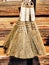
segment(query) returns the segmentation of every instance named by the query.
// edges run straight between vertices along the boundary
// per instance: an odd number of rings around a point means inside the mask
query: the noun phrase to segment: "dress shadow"
[[[48,46],[49,46],[49,35],[46,40],[46,44],[43,45]]]
[[[25,59],[16,58],[12,56],[11,55],[10,60],[8,65],[40,65],[40,63],[38,57],[37,56],[33,57],[35,58]]]

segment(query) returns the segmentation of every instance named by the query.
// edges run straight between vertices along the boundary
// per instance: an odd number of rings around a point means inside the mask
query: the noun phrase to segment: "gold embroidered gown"
[[[15,25],[13,29],[8,36],[8,37],[4,45],[4,47],[8,48],[6,50],[7,55],[16,57],[17,58],[25,58],[23,59],[29,58],[33,58],[34,56],[41,55],[45,55],[46,53],[45,48],[43,44],[43,42],[38,29],[36,24],[35,20],[34,7],[32,3],[31,4],[29,3],[23,2],[21,6],[20,19]]]

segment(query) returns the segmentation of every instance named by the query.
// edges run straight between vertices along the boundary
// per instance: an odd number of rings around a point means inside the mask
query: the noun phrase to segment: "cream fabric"
[[[23,58],[23,59],[26,59],[26,58],[33,58],[34,56],[37,56],[37,55],[45,55],[46,54],[46,51],[42,41],[43,42],[41,37],[38,28],[37,28],[36,22],[31,19],[32,21],[29,20],[28,16],[31,16],[32,17],[32,13],[30,13],[31,11],[30,12],[26,13],[27,12],[26,9],[25,10],[24,13],[22,14],[22,11],[24,6],[26,8],[26,6],[24,4],[21,9],[22,9],[20,13],[21,14],[21,17],[20,18],[23,17],[24,19],[20,19],[21,20],[16,23],[16,25],[14,26],[13,30],[10,33],[8,37],[8,38],[5,43],[4,46],[8,49],[6,50],[7,55],[9,55],[9,56],[14,56],[18,58]],[[30,6],[28,7],[28,4],[27,7],[29,8],[29,10],[32,10],[30,9]],[[26,18],[24,18],[26,14]],[[28,18],[26,21],[26,18]],[[27,15],[30,14],[30,15]],[[36,16],[34,15],[34,16]],[[28,10],[28,9],[27,10]],[[25,14],[25,15],[24,14]],[[29,21],[28,20],[29,20]]]

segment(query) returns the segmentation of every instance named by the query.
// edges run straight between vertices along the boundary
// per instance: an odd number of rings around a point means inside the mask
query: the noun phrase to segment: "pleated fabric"
[[[31,23],[29,22],[25,22],[27,23],[19,21],[17,24],[18,25],[15,25],[8,38],[5,44],[3,45],[6,47],[7,47],[6,53],[11,56],[14,56],[18,58],[31,58],[37,55],[45,55],[46,53],[45,48],[42,41],[41,37],[37,28],[36,29],[36,25],[34,29],[35,22]]]
[[[27,59],[27,58],[33,58],[34,56],[37,56],[37,55],[45,55],[46,54],[46,51],[42,41],[43,42],[39,31],[35,21],[34,21],[35,19],[34,15],[35,15],[33,10],[34,10],[34,8],[32,9],[32,6],[31,9],[30,9],[30,6],[28,7],[28,4],[27,7],[25,8],[25,6],[24,7],[23,6],[21,7],[21,13],[20,13],[20,17],[21,19],[15,25],[12,31],[10,33],[4,45],[4,47],[6,47],[7,49],[5,50],[7,55],[16,57],[16,58],[23,58],[23,59]],[[31,16],[31,19],[32,21],[29,20],[29,16]],[[33,11],[33,13],[30,14],[30,12],[32,12]],[[27,14],[26,12],[28,12]],[[32,10],[30,11],[30,10]],[[33,14],[33,16],[32,15]],[[25,16],[27,16],[25,17]],[[29,9],[28,8],[29,8]],[[27,9],[27,10],[26,10]],[[22,10],[23,10],[23,11]],[[34,17],[34,18],[33,17]]]

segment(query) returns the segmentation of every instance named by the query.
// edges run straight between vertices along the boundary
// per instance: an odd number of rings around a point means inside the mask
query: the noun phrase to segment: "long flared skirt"
[[[34,56],[41,55],[45,55],[46,53],[45,48],[42,41],[39,31],[35,22],[24,22],[21,21],[17,22],[17,23],[14,27],[10,34],[9,34],[8,38],[5,43],[4,46],[7,48],[6,53],[11,56],[15,56],[17,58],[26,58],[24,59],[29,58],[33,58]]]

